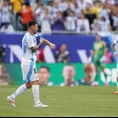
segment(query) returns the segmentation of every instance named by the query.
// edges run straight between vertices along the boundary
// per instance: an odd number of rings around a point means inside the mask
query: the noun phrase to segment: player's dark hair
[[[26,6],[30,6],[30,4],[28,1],[26,2],[25,3]]]
[[[32,20],[33,21],[29,21],[27,25],[28,29],[29,28],[34,25],[39,24],[37,22]]]
[[[45,66],[41,66],[40,69],[43,68],[47,69],[48,72],[50,72],[50,71],[49,67]]]

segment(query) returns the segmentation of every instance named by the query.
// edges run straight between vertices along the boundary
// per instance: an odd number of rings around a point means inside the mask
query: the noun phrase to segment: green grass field
[[[116,89],[116,87],[40,87],[41,99],[42,103],[48,104],[49,106],[49,108],[34,108],[34,103],[33,99],[32,92],[31,90],[26,91],[25,93],[21,95],[16,98],[16,108],[11,107],[6,98],[9,95],[13,92],[15,91],[18,86],[1,86],[0,89],[0,117],[3,116],[10,116],[8,117],[15,116],[43,116],[41,117],[48,116],[46,117],[55,116],[101,116],[118,116],[118,95],[115,95],[113,94]]]

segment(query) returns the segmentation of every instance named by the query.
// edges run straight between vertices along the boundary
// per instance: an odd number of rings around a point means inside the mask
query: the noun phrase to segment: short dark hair
[[[45,68],[49,73],[50,71],[49,67],[45,66],[41,66],[40,69]]]
[[[32,26],[37,24],[38,26],[38,23],[37,22],[32,20],[33,21],[29,21],[27,25],[28,29],[29,28]]]
[[[30,4],[27,0],[25,3],[26,6],[30,6]]]

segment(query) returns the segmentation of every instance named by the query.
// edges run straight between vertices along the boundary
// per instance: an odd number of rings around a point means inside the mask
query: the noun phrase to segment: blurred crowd
[[[80,33],[83,32],[87,33],[92,32],[99,32],[97,31],[105,32],[118,31],[118,0],[0,0],[0,26],[1,32],[8,32],[8,33],[16,31],[26,31],[27,29],[27,23],[31,20],[36,20],[39,26],[39,30],[43,33],[52,33],[52,31],[68,31]]]

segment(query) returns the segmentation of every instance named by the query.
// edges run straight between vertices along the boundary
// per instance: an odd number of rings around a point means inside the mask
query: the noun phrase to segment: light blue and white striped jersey
[[[30,65],[31,62],[34,62],[35,64],[37,57],[37,52],[32,52],[30,48],[36,46],[37,44],[37,40],[35,35],[31,35],[28,31],[24,36],[22,40],[22,60],[21,64],[26,65]]]

